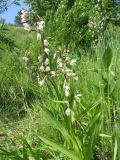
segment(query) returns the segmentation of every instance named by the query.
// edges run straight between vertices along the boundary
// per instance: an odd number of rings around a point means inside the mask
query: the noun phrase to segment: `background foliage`
[[[37,12],[40,16],[44,16],[47,26],[47,31],[46,31],[49,37],[51,38],[52,44],[57,45],[55,46],[61,45],[65,45],[69,47],[71,47],[75,49],[79,47],[79,46],[82,47],[86,45],[89,46],[92,41],[101,37],[106,29],[111,20],[114,24],[119,24],[119,22],[120,4],[114,0],[91,1],[85,0],[86,1],[78,0],[74,0],[68,1],[70,0],[55,1],[51,1],[53,0],[47,1],[48,0],[42,1],[38,0],[32,1],[28,0],[30,1],[26,1],[26,2],[31,4],[31,9],[32,9]],[[92,30],[89,26],[89,21],[92,16]]]

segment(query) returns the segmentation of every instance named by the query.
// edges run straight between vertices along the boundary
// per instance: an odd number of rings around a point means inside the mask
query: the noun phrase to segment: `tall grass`
[[[72,84],[75,91],[83,94],[79,103],[75,101],[73,103],[73,114],[69,117],[65,116],[66,105],[64,99],[60,99],[59,95],[57,95],[51,82],[50,82],[43,88],[39,88],[30,67],[27,71],[22,61],[22,55],[25,49],[29,49],[32,55],[32,58],[34,63],[32,67],[36,66],[36,58],[38,50],[38,45],[36,41],[33,41],[34,37],[34,34],[27,36],[22,29],[12,29],[11,34],[16,36],[16,43],[20,46],[12,52],[7,51],[2,54],[2,59],[1,63],[2,69],[0,73],[1,89],[1,119],[0,126],[1,124],[0,149],[0,160],[18,159],[23,160],[32,159],[39,160],[37,159],[45,160],[43,159],[66,160],[68,159],[73,160],[89,160],[93,159],[98,160],[104,159],[109,160],[116,160],[120,159],[120,138],[119,134],[120,130],[120,111],[119,113],[120,100],[119,96],[120,92],[120,45],[119,47],[120,39],[120,32],[118,28],[111,27],[106,33],[105,39],[97,44],[96,48],[92,50],[86,48],[86,52],[79,57],[76,53],[72,52],[70,56],[78,60],[77,73],[80,80]],[[53,81],[63,98],[64,92],[61,87],[63,83],[63,77],[59,76]],[[7,109],[6,115],[7,119],[2,115]],[[10,118],[14,116],[14,120]]]

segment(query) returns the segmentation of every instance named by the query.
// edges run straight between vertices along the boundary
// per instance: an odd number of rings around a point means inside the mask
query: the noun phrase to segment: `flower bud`
[[[70,69],[66,69],[66,76],[70,77],[72,75],[72,71]]]
[[[70,61],[70,65],[72,66],[76,66],[77,64],[76,65],[76,60],[74,59]]]
[[[70,116],[71,114],[71,109],[68,107],[65,112],[67,116]]]
[[[23,23],[24,29],[29,32],[30,30],[31,32],[31,27],[29,23]]]
[[[39,33],[37,33],[37,40],[41,41],[41,34]]]
[[[50,70],[50,66],[47,66],[46,68],[46,72],[49,72]]]
[[[49,65],[49,59],[48,58],[45,60],[45,64],[46,66]]]
[[[63,64],[62,63],[62,59],[58,57],[57,62],[57,66],[58,68],[62,68]]]
[[[37,22],[37,30],[41,32],[43,32],[45,26],[45,22],[43,21],[39,21],[41,22]]]
[[[43,65],[38,69],[42,72],[44,72],[44,66]]]
[[[48,48],[45,48],[44,50],[47,55],[49,55],[50,51]]]
[[[51,77],[55,77],[56,73],[55,71],[51,71]]]
[[[65,87],[65,95],[67,98],[70,94],[70,88],[67,84]]]
[[[44,45],[46,48],[49,44],[47,40],[44,40]]]
[[[43,57],[44,56],[40,55],[38,57],[39,62],[41,63],[43,61]]]
[[[39,86],[41,87],[44,86],[46,78],[45,76],[43,80],[42,79],[41,81],[39,77],[37,77]]]
[[[82,95],[81,94],[77,94],[76,93],[75,98],[77,101],[78,102],[80,103],[80,100]]]

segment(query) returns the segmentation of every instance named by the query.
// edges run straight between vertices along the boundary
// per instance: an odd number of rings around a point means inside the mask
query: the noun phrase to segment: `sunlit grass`
[[[8,51],[2,52],[2,60],[0,64],[3,68],[0,72],[1,92],[2,93],[0,101],[2,105],[0,111],[0,142],[5,150],[9,151],[9,153],[3,152],[6,154],[4,158],[3,154],[0,155],[0,160],[9,160],[13,150],[14,152],[15,159],[22,159],[22,156],[30,159],[30,156],[35,158],[35,160],[40,159],[68,160],[65,156],[75,160],[77,156],[84,160],[97,159],[116,160],[120,158],[120,145],[119,140],[120,114],[119,110],[120,102],[119,93],[120,95],[120,45],[119,47],[120,39],[120,34],[119,30],[110,28],[110,31],[107,32],[105,41],[98,43],[96,49],[91,51],[87,49],[87,53],[80,57],[77,55],[72,54],[71,57],[78,59],[78,68],[77,72],[80,80],[76,82],[74,86],[82,95],[80,104],[75,102],[74,109],[75,114],[72,118],[72,126],[75,133],[70,132],[67,125],[69,123],[65,123],[65,117],[63,113],[66,110],[62,106],[55,92],[51,92],[50,87],[40,88],[39,87],[34,76],[31,77],[31,70],[26,70],[22,58],[23,52],[29,48],[34,59],[36,58],[38,46],[37,41],[33,42],[34,35],[26,34],[22,28],[12,28],[10,33],[14,38],[18,47],[13,51]],[[105,93],[105,86],[107,82],[103,80],[107,75],[103,71],[102,57],[108,45],[112,50],[112,60],[109,72],[109,83],[110,93]],[[62,82],[64,78],[60,77],[55,81],[60,90],[59,86]],[[22,148],[22,152],[19,146],[15,151],[14,148],[18,143]],[[68,149],[73,151],[69,156]],[[77,147],[76,141],[80,143]],[[71,140],[72,137],[74,140],[74,144]],[[65,147],[67,150],[59,147]],[[15,144],[10,141],[14,140]],[[48,109],[52,113],[48,113]],[[77,153],[79,149],[81,152]],[[45,106],[47,110],[44,110]],[[43,139],[43,142],[39,139]],[[19,153],[20,157],[17,157]],[[33,157],[35,153],[36,157]],[[77,155],[72,154],[73,152]]]

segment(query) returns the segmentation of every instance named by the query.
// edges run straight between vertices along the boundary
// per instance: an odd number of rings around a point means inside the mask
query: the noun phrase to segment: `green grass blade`
[[[46,138],[39,136],[39,137],[42,141],[48,145],[52,146],[53,148],[59,151],[64,154],[68,157],[73,160],[83,160],[78,158],[80,157],[77,157],[75,153],[65,148],[59,144],[57,144],[57,143],[50,140]]]

